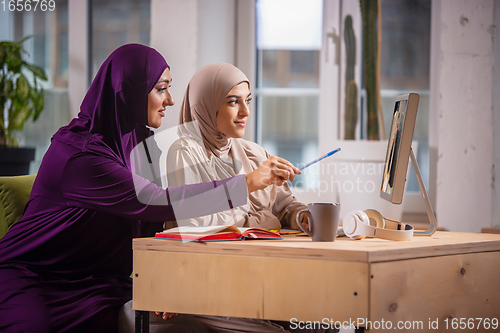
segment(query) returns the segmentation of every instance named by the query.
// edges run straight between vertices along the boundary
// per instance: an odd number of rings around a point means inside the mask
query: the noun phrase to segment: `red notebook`
[[[158,238],[176,240],[201,242],[218,241],[244,240],[249,239],[282,239],[282,236],[278,233],[260,228],[244,228],[232,226],[207,226],[203,227],[189,226],[182,226],[156,233],[154,237]]]

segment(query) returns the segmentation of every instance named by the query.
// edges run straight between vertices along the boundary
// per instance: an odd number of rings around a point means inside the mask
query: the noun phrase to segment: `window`
[[[27,62],[33,63],[45,69],[48,78],[48,82],[40,82],[45,89],[44,110],[35,124],[30,121],[26,122],[23,131],[17,135],[21,146],[36,147],[35,159],[30,166],[30,174],[37,173],[42,158],[50,143],[50,139],[59,127],[66,125],[69,121],[68,104],[68,0],[54,0],[54,10],[43,10],[39,6],[36,11],[33,6],[30,11],[8,11],[0,12],[1,21],[0,40],[18,40],[26,36],[32,35],[33,37],[25,41],[23,46],[29,54],[24,55]],[[27,78],[30,79],[30,73],[26,73]]]
[[[41,117],[37,120],[36,126],[30,122],[26,123],[25,128],[19,137],[21,145],[37,147],[35,161],[31,165],[30,173],[36,173],[53,134],[62,126],[66,125],[70,121],[68,90],[68,39],[68,26],[70,21],[75,22],[75,15],[82,14],[74,11],[70,13],[68,9],[68,0],[55,0],[55,11],[37,11],[13,12],[6,11],[0,13],[1,28],[0,33],[1,40],[15,40],[27,35],[34,35],[24,45],[30,55],[27,60],[45,68],[49,79],[44,85],[46,90],[44,110]],[[90,61],[90,75],[94,76],[102,63],[112,51],[121,45],[134,42],[148,45],[150,34],[150,0],[88,0],[92,10],[90,19],[92,30],[92,57]],[[83,95],[74,103],[75,116]],[[82,45],[82,52],[88,51],[88,45]]]
[[[321,38],[322,34],[322,0],[307,1],[257,0],[257,7],[257,87],[256,91],[257,111],[257,140],[270,154],[281,156],[296,165],[304,164],[317,157],[318,150],[319,83]],[[306,179],[296,180],[292,186],[303,187],[314,186],[314,180]],[[311,173],[305,176],[314,177],[318,174]]]
[[[91,62],[93,77],[107,57],[117,48],[122,45],[129,43],[139,43],[145,45],[149,45],[150,31],[150,0],[92,0],[92,62]]]
[[[269,0],[256,0],[256,64],[257,68],[256,111],[257,118],[256,139],[269,153],[284,157],[296,165],[312,160],[334,148],[331,143],[343,138],[346,60],[344,34],[344,23],[347,15],[352,15],[356,47],[354,75],[359,87],[362,83],[361,39],[362,33],[362,19],[358,1],[343,1],[325,0],[317,2]],[[381,0],[382,17],[381,76],[381,95],[387,137],[396,96],[410,92],[416,92],[421,96],[414,136],[418,143],[417,159],[427,189],[429,184],[428,116],[429,112],[430,24],[431,0]],[[297,191],[303,198],[314,199],[312,193],[319,192],[318,181],[323,182],[322,175],[312,167],[305,175],[297,178],[292,186],[303,187],[306,191]],[[423,208],[415,174],[410,170],[405,203],[413,213]],[[294,25],[287,26],[281,15],[292,19],[295,25],[309,31],[308,43],[294,44],[288,38],[296,34]],[[366,139],[366,119],[363,115],[364,91],[358,93],[360,111],[359,124],[356,128],[356,138]],[[317,44],[311,43],[319,29],[322,36]],[[277,24],[287,28],[276,29]],[[378,190],[371,195],[378,197]],[[327,199],[335,200],[333,195]]]
[[[68,74],[68,0],[56,0],[53,11],[47,10],[45,11],[39,10],[16,12],[12,12],[12,32],[10,39],[17,40],[32,34],[33,38],[27,40],[23,45],[28,52],[26,56],[27,61],[35,64],[45,69],[48,76],[48,82],[44,83],[45,89],[58,88],[67,88]]]

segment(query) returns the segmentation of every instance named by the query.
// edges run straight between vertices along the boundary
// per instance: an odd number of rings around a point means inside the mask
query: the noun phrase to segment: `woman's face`
[[[251,100],[251,95],[248,83],[246,82],[242,82],[233,88],[228,94],[222,106],[218,111],[216,120],[218,130],[229,137],[236,138],[244,137],[246,122],[250,113],[249,112],[249,104]]]
[[[163,73],[153,89],[148,95],[148,125],[151,127],[156,128],[160,127],[161,123],[161,119],[165,116],[165,111],[167,106],[173,106],[175,102],[171,94],[170,89],[172,80],[168,67]]]

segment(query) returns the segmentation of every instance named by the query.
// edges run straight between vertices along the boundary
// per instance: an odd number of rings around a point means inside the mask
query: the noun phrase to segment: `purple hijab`
[[[236,177],[217,182],[191,185],[164,190],[141,177],[139,191],[135,186],[130,157],[133,147],[151,134],[147,127],[147,97],[168,65],[158,52],[146,46],[132,44],[120,47],[104,62],[83,101],[79,115],[56,133],[42,161],[23,217],[15,223],[0,241],[0,332],[115,332],[117,328],[117,315],[121,306],[131,298],[132,238],[151,235],[161,228],[163,221],[175,220],[174,205],[177,201],[178,209],[188,212],[193,210],[182,206],[186,198],[200,196],[206,209],[198,207],[196,211],[201,216],[224,210],[228,204],[216,199],[229,190],[234,207],[245,204],[247,199],[245,177]]]
[[[69,125],[61,129],[54,135],[53,139],[83,148],[83,144],[87,143],[90,134],[96,139],[101,140],[128,166],[130,162],[130,153],[134,146],[150,134],[146,127],[148,119],[147,107],[148,93],[152,90],[162,74],[169,66],[161,54],[151,48],[138,44],[127,44],[114,51],[102,65],[91,85],[82,103],[80,113]],[[75,133],[81,135],[81,140],[75,140]]]

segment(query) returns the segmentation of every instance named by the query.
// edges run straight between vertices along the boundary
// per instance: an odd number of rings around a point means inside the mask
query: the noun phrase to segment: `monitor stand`
[[[414,235],[424,235],[428,236],[432,235],[436,231],[437,225],[434,213],[424,185],[418,165],[412,147],[410,150],[410,156],[415,174],[416,175],[419,186],[426,208],[427,213],[430,223],[430,225],[428,229],[424,231],[414,231]]]

